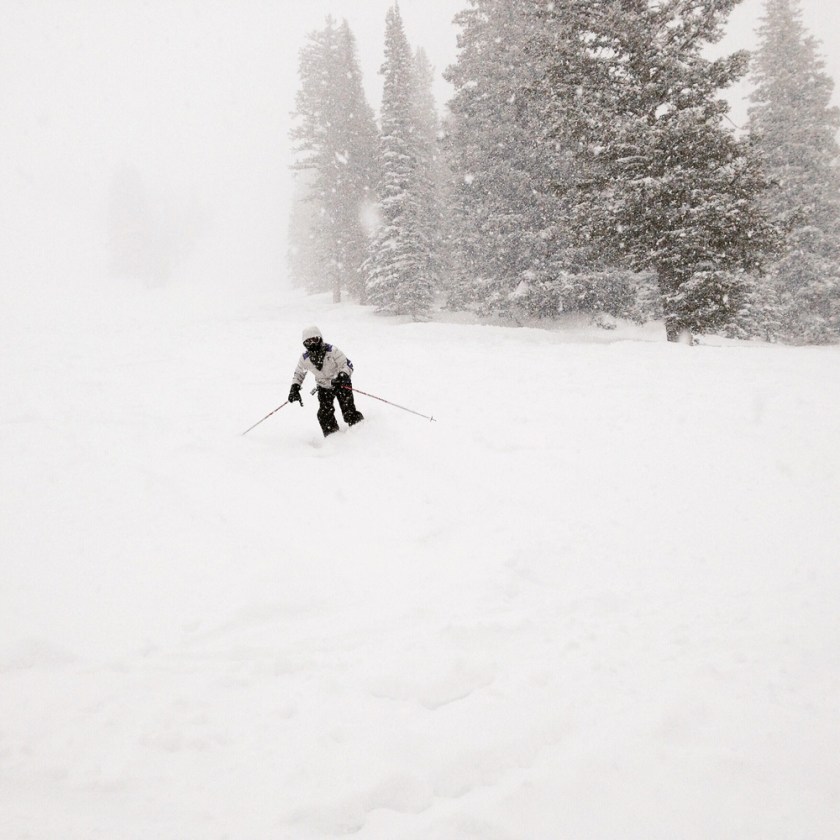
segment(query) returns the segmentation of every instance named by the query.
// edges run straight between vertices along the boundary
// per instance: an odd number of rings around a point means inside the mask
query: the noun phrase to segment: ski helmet
[[[318,327],[313,325],[306,328],[302,331],[302,339],[304,343],[309,339],[322,339],[322,335]]]

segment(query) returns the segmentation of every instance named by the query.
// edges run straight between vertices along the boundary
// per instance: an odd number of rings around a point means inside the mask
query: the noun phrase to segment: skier
[[[303,329],[302,336],[305,350],[296,367],[288,399],[289,402],[298,402],[303,405],[300,390],[307,372],[312,372],[316,380],[319,405],[317,415],[324,437],[328,436],[339,429],[335,414],[334,401],[337,397],[344,421],[351,427],[365,418],[355,407],[353,391],[350,386],[353,369],[352,363],[340,349],[323,341],[322,334],[316,325]]]

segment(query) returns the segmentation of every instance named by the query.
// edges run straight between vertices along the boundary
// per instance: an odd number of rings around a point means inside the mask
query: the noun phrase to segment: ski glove
[[[345,372],[340,372],[336,377],[331,380],[331,384],[334,389],[336,388],[350,386],[351,380],[349,375]]]
[[[299,402],[302,408],[303,405],[302,399],[300,391],[301,387],[299,383],[294,383],[291,387],[288,398],[288,402]]]

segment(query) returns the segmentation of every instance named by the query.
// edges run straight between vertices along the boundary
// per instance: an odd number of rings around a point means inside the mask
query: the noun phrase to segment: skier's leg
[[[343,417],[346,423],[351,426],[359,422],[364,419],[363,414],[355,408],[354,395],[351,388],[343,386],[339,386],[336,390],[336,394]]]
[[[334,399],[334,395],[333,391],[319,386],[317,391],[319,402],[319,409],[317,413],[317,417],[323,433],[325,437],[332,433],[338,431],[338,424],[335,417]]]

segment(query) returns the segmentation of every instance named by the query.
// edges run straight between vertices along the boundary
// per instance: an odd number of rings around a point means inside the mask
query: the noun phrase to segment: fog
[[[229,285],[283,283],[287,213],[291,185],[288,131],[297,83],[298,54],[306,33],[322,25],[326,14],[347,19],[357,38],[368,97],[379,108],[384,17],[391,0],[117,0],[6,0],[0,40],[0,275],[5,291],[57,284],[68,292],[95,281],[164,284],[187,278]],[[409,41],[424,48],[439,74],[456,56],[456,33],[451,17],[467,3],[458,0],[400,0]],[[840,12],[808,0],[805,21],[822,41],[836,79],[840,52]],[[748,0],[736,11],[726,47],[750,46],[761,2]],[[441,77],[435,91],[442,106],[450,91]],[[739,104],[735,118],[745,115]]]
[[[70,288],[82,281],[116,277],[163,284],[177,278],[213,279],[227,283],[271,282],[282,277],[285,257],[285,231],[290,188],[288,128],[297,84],[298,53],[306,33],[322,25],[327,12],[348,19],[358,36],[370,101],[379,104],[378,67],[387,1],[356,0],[336,3],[209,0],[26,2],[4,3],[4,24],[0,38],[2,153],[0,160],[0,223],[3,233],[0,264],[4,285],[61,284]],[[458,3],[423,2],[403,3],[407,25],[420,15],[437,37],[427,48],[435,61],[447,62],[454,51],[455,33],[449,22]],[[452,37],[448,54],[441,51],[441,30]]]

